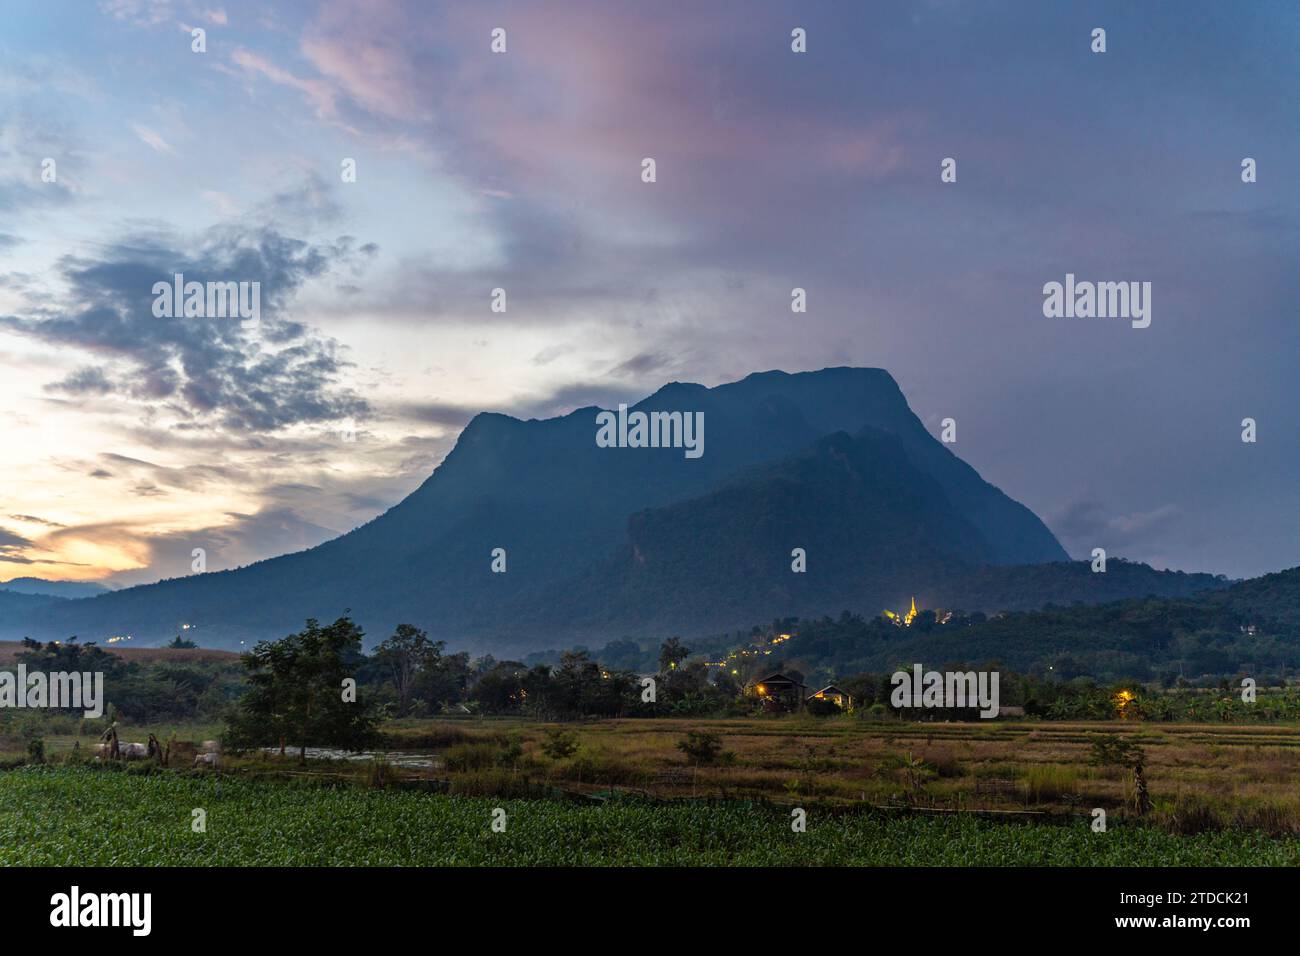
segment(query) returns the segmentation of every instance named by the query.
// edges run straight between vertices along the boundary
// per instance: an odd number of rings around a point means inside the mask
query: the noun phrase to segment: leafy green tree
[[[375,656],[392,682],[398,698],[398,716],[407,715],[412,693],[420,673],[427,668],[434,666],[444,644],[430,641],[426,632],[411,625],[402,623],[397,625],[393,635],[376,647]]]
[[[361,749],[372,739],[376,718],[372,708],[358,700],[345,700],[344,681],[353,676],[360,660],[363,631],[346,615],[322,628],[315,619],[308,619],[303,630],[274,642],[261,641],[243,659],[249,685],[230,722],[228,737],[236,747],[262,744],[279,739],[282,751],[287,740],[299,747],[299,760],[304,762],[307,745]]]

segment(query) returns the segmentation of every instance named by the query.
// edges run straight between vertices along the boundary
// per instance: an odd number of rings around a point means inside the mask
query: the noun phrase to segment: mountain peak
[[[416,491],[368,524],[315,548],[220,574],[196,575],[102,595],[93,602],[55,602],[25,620],[0,621],[34,636],[133,634],[141,641],[170,639],[180,622],[198,624],[212,641],[280,636],[308,617],[323,619],[349,608],[372,639],[381,640],[398,622],[433,627],[452,644],[496,651],[560,645],[611,631],[631,634],[660,623],[686,635],[722,622],[741,627],[786,607],[837,613],[847,607],[874,612],[873,602],[907,584],[901,577],[947,576],[959,567],[1066,560],[1065,551],[1036,516],[994,487],[937,441],[913,414],[892,376],[882,369],[839,367],[804,372],[764,371],[710,388],[697,383],[669,382],[636,404],[637,409],[698,413],[707,424],[703,455],[688,459],[678,447],[601,446],[593,407],[552,418],[523,420],[494,411],[474,415],[448,456]],[[653,564],[694,596],[685,602],[655,590],[654,580],[620,564],[634,540]],[[714,590],[703,592],[677,573],[709,561]],[[811,548],[808,579],[789,574],[793,547]],[[503,548],[508,573],[492,573],[490,556]],[[854,570],[830,575],[831,563]]]

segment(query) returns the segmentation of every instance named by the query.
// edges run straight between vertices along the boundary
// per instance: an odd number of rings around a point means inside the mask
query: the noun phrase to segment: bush
[[[722,751],[721,736],[713,732],[697,731],[690,731],[684,739],[678,742],[677,748],[682,751],[690,762],[698,766],[728,764],[734,761],[735,753]]]
[[[497,755],[497,764],[501,766],[516,767],[523,756],[522,740],[515,733],[500,743]]]
[[[814,698],[806,702],[806,711],[810,716],[819,717],[825,717],[838,716],[844,712],[834,701]]]
[[[578,742],[575,735],[559,729],[546,731],[546,736],[541,744],[541,748],[544,754],[551,759],[556,761],[568,758],[574,755],[578,749]]]
[[[45,761],[45,747],[43,738],[38,736],[33,738],[28,741],[26,749],[27,755],[30,762],[42,765]]]
[[[449,771],[458,773],[479,771],[491,768],[496,764],[501,751],[499,746],[486,743],[465,743],[448,748],[443,754],[443,765]]]

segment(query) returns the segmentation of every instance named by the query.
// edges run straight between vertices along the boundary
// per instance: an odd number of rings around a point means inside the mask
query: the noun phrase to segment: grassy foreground
[[[402,791],[334,788],[167,773],[146,774],[70,766],[21,768],[0,773],[0,865],[418,865],[818,865],[1105,865],[1300,865],[1300,839],[1279,840],[1240,830],[1179,836],[1145,828],[1116,825],[1104,834],[1092,833],[1084,819],[1073,825],[995,823],[981,820],[810,811],[806,833],[793,833],[786,810],[750,803],[668,805],[620,801],[603,805],[431,795]],[[507,812],[507,832],[492,833],[490,822],[496,806]],[[206,833],[192,832],[193,809],[206,809]]]

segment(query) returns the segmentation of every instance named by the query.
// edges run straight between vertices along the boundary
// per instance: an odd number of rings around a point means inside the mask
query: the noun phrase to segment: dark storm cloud
[[[347,268],[370,254],[347,235],[324,245],[291,238],[270,227],[247,229],[225,226],[207,231],[196,249],[184,249],[171,236],[151,234],[136,235],[107,246],[96,257],[63,257],[59,270],[70,289],[60,305],[29,316],[0,316],[0,327],[58,346],[83,349],[113,365],[82,369],[51,388],[74,394],[114,394],[142,403],[162,402],[188,419],[181,428],[201,428],[217,424],[234,431],[272,431],[295,423],[331,421],[364,413],[369,405],[337,380],[348,364],[338,343],[285,316],[286,305],[303,284],[337,267]],[[259,282],[261,287],[261,326],[245,330],[237,318],[156,318],[152,312],[155,282],[170,282],[173,273],[182,273],[187,281]]]

